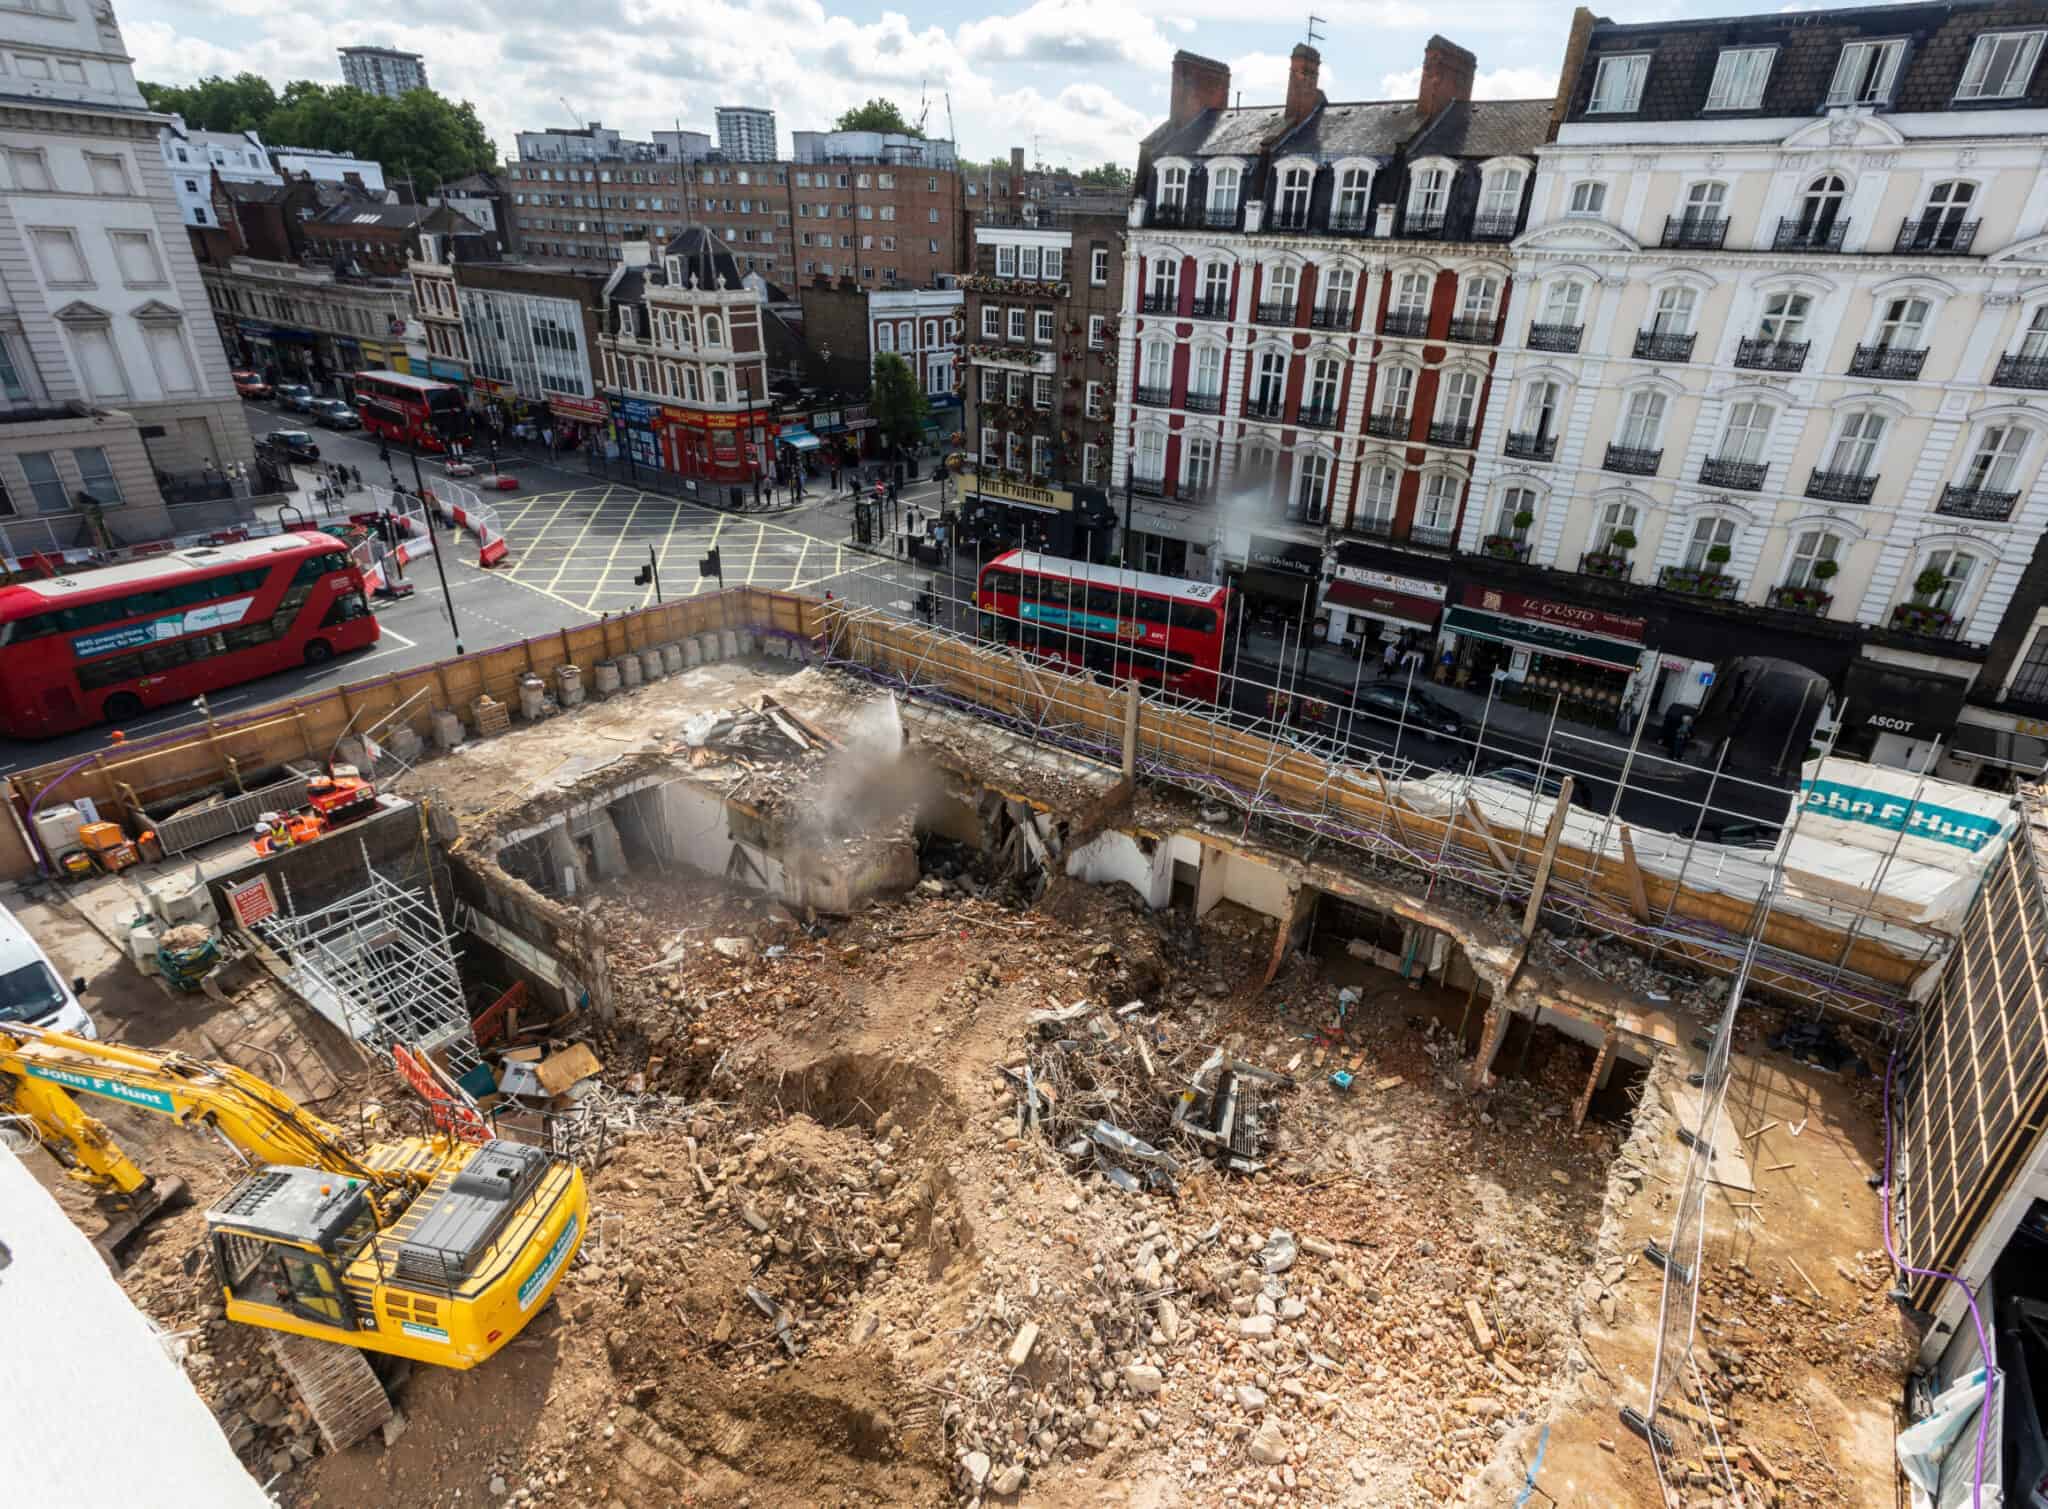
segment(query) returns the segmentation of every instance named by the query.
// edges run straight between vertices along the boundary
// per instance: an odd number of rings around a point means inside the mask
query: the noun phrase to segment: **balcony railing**
[[[1557,436],[1541,433],[1509,432],[1505,439],[1504,452],[1510,458],[1548,462],[1554,459],[1557,446]]]
[[[1640,329],[1635,337],[1633,353],[1636,359],[1677,362],[1690,361],[1697,338],[1696,332],[1682,334]]]
[[[1811,471],[1804,495],[1815,500],[1851,504],[1867,504],[1873,496],[1878,477],[1871,475],[1842,471],[1831,471],[1818,468]]]
[[[1631,561],[1626,553],[1614,550],[1597,550],[1581,554],[1578,570],[1584,574],[1620,581],[1630,580],[1632,569]]]
[[[1368,515],[1363,517],[1354,517],[1346,532],[1368,538],[1391,541],[1395,538],[1395,523],[1391,515],[1383,517]]]
[[[1470,422],[1448,422],[1433,422],[1429,425],[1427,434],[1430,443],[1447,447],[1470,448],[1475,444],[1476,428]]]
[[[1431,239],[1440,237],[1445,233],[1446,217],[1443,213],[1403,213],[1402,220],[1402,234],[1407,237]]]
[[[1226,296],[1213,298],[1199,297],[1192,301],[1190,315],[1196,318],[1229,318],[1230,299]]]
[[[1903,221],[1894,244],[1894,254],[1931,255],[1969,255],[1980,224],[1977,220],[1960,221],[1943,218],[1909,217]]]
[[[2020,496],[2017,491],[2007,491],[1983,487],[1948,484],[1944,488],[1936,508],[1938,514],[1990,521],[2008,520]]]
[[[1296,421],[1299,426],[1320,429],[1330,429],[1336,427],[1341,417],[1341,410],[1335,403],[1329,404],[1304,404],[1297,410]]]
[[[1795,342],[1754,338],[1744,338],[1738,342],[1734,365],[1741,368],[1786,372],[1796,372],[1802,370],[1812,343],[1805,341]]]
[[[1256,322],[1262,324],[1280,325],[1293,324],[1297,306],[1292,302],[1259,303],[1255,308],[1254,317]]]
[[[1252,398],[1246,403],[1244,412],[1247,417],[1256,419],[1275,420],[1282,418],[1285,406],[1283,398],[1277,396],[1269,398]]]
[[[1417,523],[1410,526],[1407,537],[1408,543],[1424,549],[1449,550],[1453,544],[1455,532],[1450,526],[1440,527]]]
[[[1353,306],[1348,303],[1314,305],[1311,311],[1310,324],[1312,328],[1330,330],[1345,330],[1351,327],[1353,316]]]
[[[1993,386],[2036,390],[2048,389],[2048,358],[2005,355],[2000,358],[1994,371]]]
[[[1152,206],[1149,222],[1152,226],[1163,227],[1176,227],[1190,224],[1191,207],[1185,203],[1156,203]]]
[[[1421,337],[1426,335],[1429,316],[1425,311],[1389,311],[1383,319],[1382,333],[1389,336],[1406,337]]]
[[[1777,251],[1818,251],[1837,252],[1841,250],[1849,223],[1846,218],[1837,218],[1830,224],[1812,223],[1802,226],[1797,219],[1780,217],[1773,240],[1773,249]]]
[[[1448,335],[1451,340],[1471,343],[1492,344],[1498,340],[1501,320],[1496,316],[1462,317],[1454,317],[1449,324]]]
[[[1701,485],[1747,491],[1758,491],[1763,487],[1768,471],[1768,464],[1711,456],[1703,461],[1699,476]]]
[[[1477,240],[1510,240],[1516,232],[1519,216],[1514,212],[1497,213],[1475,213],[1472,232],[1473,238]]]
[[[1900,603],[1893,608],[1888,625],[1893,632],[1940,640],[1961,640],[1966,621],[1958,619],[1946,609],[1923,603]]]
[[[1375,437],[1398,440],[1407,438],[1411,429],[1411,417],[1405,413],[1373,412],[1368,415],[1365,428],[1368,434]]]
[[[1183,406],[1187,412],[1201,414],[1216,414],[1221,412],[1223,400],[1220,393],[1205,393],[1190,391],[1185,396]]]
[[[1138,473],[1134,470],[1131,477],[1132,489],[1137,493],[1154,497],[1168,497],[1164,476],[1153,477]]]
[[[1723,601],[1739,599],[1741,583],[1738,579],[1723,574],[1717,566],[1708,565],[1699,567],[1671,566],[1660,568],[1656,585],[1660,590]]]
[[[1354,234],[1365,233],[1372,228],[1374,217],[1372,210],[1345,212],[1333,210],[1328,219],[1328,229],[1333,232]]]
[[[1222,207],[1218,206],[1210,206],[1200,212],[1200,223],[1203,227],[1213,229],[1235,229],[1241,221],[1241,206]]]
[[[1527,341],[1528,349],[1552,352],[1576,353],[1580,349],[1584,328],[1582,324],[1539,323],[1529,326]]]
[[[1610,471],[1630,475],[1655,476],[1661,463],[1662,450],[1611,444],[1606,447],[1603,468]]]
[[[1140,385],[1135,389],[1134,398],[1137,404],[1149,407],[1162,408],[1171,407],[1171,391],[1170,387]]]
[[[1306,231],[1310,225],[1310,213],[1306,206],[1290,209],[1276,208],[1265,223],[1267,229],[1275,231]]]
[[[1481,543],[1481,551],[1486,555],[1500,560],[1522,561],[1528,558],[1531,548],[1527,541],[1511,534],[1495,534],[1484,537]]]
[[[1171,314],[1177,312],[1178,304],[1178,294],[1165,295],[1148,293],[1140,297],[1140,312],[1148,314]]]
[[[1927,355],[1927,348],[1910,348],[1879,345],[1858,345],[1848,370],[1851,376],[1912,380],[1919,377]]]
[[[1711,218],[1691,216],[1667,216],[1660,244],[1663,248],[1716,250],[1723,246],[1729,225],[1728,218]]]
[[[1826,616],[1832,603],[1832,596],[1820,587],[1781,585],[1771,589],[1766,598],[1766,606],[1779,610],[1820,617]]]

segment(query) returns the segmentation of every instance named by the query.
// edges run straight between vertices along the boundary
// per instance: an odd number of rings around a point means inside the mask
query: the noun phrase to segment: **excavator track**
[[[289,1333],[271,1333],[268,1338],[274,1356],[290,1377],[330,1452],[340,1452],[381,1428],[394,1412],[388,1395],[362,1350]]]

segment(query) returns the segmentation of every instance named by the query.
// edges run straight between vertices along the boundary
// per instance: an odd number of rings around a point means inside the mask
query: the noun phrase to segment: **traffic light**
[[[639,568],[634,578],[634,585],[643,586],[653,585],[657,602],[661,602],[661,591],[656,552],[650,544],[646,563]]]
[[[633,580],[633,585],[644,586],[650,585],[652,580],[652,563],[639,567]]]

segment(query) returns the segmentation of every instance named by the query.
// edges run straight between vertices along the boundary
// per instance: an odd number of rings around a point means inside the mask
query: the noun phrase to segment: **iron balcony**
[[[1662,450],[1613,444],[1606,446],[1603,468],[1607,470],[1628,475],[1655,476],[1661,463]]]

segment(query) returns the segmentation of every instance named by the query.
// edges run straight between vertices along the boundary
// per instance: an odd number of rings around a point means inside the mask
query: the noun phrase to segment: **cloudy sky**
[[[291,77],[338,83],[337,45],[381,44],[423,53],[435,88],[472,101],[503,152],[514,131],[595,118],[635,135],[676,125],[709,130],[717,104],[767,104],[777,111],[782,151],[792,129],[827,127],[840,110],[877,94],[894,98],[913,118],[926,97],[932,134],[945,133],[947,93],[961,150],[976,159],[1005,154],[1014,144],[1053,164],[1134,163],[1138,138],[1165,114],[1171,54],[1182,47],[1230,62],[1247,104],[1281,98],[1289,50],[1304,37],[1300,21],[1248,23],[1245,0],[1037,0],[963,20],[959,5],[887,5],[845,0],[437,0],[117,0],[125,36],[141,79],[180,84],[210,73],[259,72],[280,85]],[[1333,100],[1413,97],[1424,41],[1437,28],[1478,55],[1482,96],[1533,97],[1552,93],[1571,6],[1560,1],[1467,0],[1453,18],[1416,0],[1312,0],[1323,22],[1323,89]],[[1650,0],[1632,19],[1689,7],[1684,0]]]

